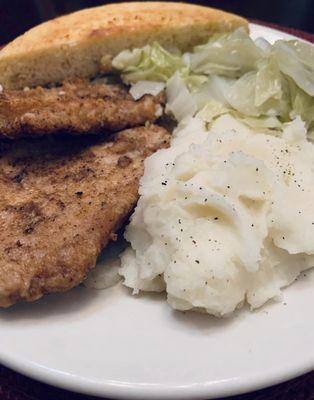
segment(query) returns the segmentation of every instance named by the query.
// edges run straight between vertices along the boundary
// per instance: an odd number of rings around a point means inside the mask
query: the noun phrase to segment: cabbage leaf
[[[273,52],[282,72],[292,78],[299,87],[310,96],[314,96],[314,46],[309,43],[303,42],[296,40],[287,41],[281,40],[277,40],[273,46]]]
[[[175,72],[182,70],[187,70],[186,66],[183,62],[181,55],[172,54],[166,50],[156,42],[151,45],[147,45],[140,49],[127,50],[123,51],[114,58],[112,62],[113,67],[122,72],[121,76],[124,82],[129,83],[134,83],[145,80],[166,82]]]
[[[184,118],[195,115],[197,111],[197,104],[194,97],[190,92],[187,87],[186,83],[180,74],[181,73],[177,72],[168,80],[166,90],[167,97],[167,101],[166,112],[172,114],[178,122],[182,121]]]
[[[156,81],[139,81],[131,85],[131,87],[129,91],[133,98],[136,100],[140,99],[143,95],[149,94],[154,96],[158,95],[161,91],[163,91],[165,87],[165,83]]]
[[[290,118],[293,119],[299,115],[306,124],[309,131],[314,130],[314,98],[309,95],[301,89],[292,81],[289,81],[290,87],[291,105]]]
[[[124,82],[131,85],[130,92],[136,100],[146,93],[154,95],[166,87],[167,101],[166,111],[179,122],[188,117],[196,114],[207,123],[211,123],[218,116],[229,113],[247,125],[255,129],[261,129],[283,131],[286,124],[300,116],[305,123],[310,138],[314,137],[314,45],[295,40],[289,41],[279,40],[272,45],[264,39],[258,39],[254,42],[242,28],[230,33],[219,33],[212,35],[207,43],[196,47],[191,52],[182,54],[178,51],[169,52],[156,42],[143,48],[123,51],[113,59],[112,64],[119,72]]]
[[[232,78],[239,77],[245,73],[255,68],[257,63],[264,55],[263,50],[257,46],[247,33],[243,29],[239,29],[231,33],[219,34],[213,34],[206,44],[195,47],[186,59],[189,60],[189,65],[192,72],[199,74],[205,74],[209,75],[213,74],[225,76]]]
[[[250,117],[235,110],[230,107],[227,107],[221,103],[214,100],[210,100],[196,115],[200,118],[207,123],[211,123],[217,118],[224,114],[230,114],[241,122],[250,127],[254,129],[261,130],[275,130],[282,129],[283,125],[281,121],[276,117],[270,117],[266,116],[258,117]]]

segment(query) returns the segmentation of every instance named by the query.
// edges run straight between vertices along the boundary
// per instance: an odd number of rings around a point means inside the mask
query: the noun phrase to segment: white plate
[[[246,392],[277,383],[304,373],[314,368],[314,320],[313,315],[314,293],[314,270],[303,275],[294,285],[284,291],[284,303],[271,303],[256,312],[240,311],[234,318],[221,320],[194,313],[180,313],[171,310],[164,300],[164,295],[143,295],[139,297],[132,297],[127,290],[119,285],[109,290],[99,291],[90,290],[80,287],[66,294],[50,296],[32,304],[22,304],[0,312],[0,362],[24,374],[47,383],[75,391],[114,398],[135,399],[206,399]],[[251,25],[253,37],[262,36],[270,40],[291,36],[261,26]]]

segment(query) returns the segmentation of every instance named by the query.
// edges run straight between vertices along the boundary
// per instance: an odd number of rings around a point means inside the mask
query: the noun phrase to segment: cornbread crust
[[[111,4],[83,10],[48,21],[33,28],[7,45],[0,53],[0,83],[4,88],[19,89],[28,86],[32,87],[52,83],[57,83],[69,78],[82,77],[90,78],[101,72],[111,72],[111,59],[122,50],[143,46],[156,40],[164,47],[170,49],[175,47],[185,51],[198,44],[204,43],[213,32],[231,31],[241,26],[248,30],[248,23],[244,18],[215,9],[183,3],[161,2],[132,2],[126,3]],[[104,55],[108,61],[105,66],[101,65],[100,60]]]

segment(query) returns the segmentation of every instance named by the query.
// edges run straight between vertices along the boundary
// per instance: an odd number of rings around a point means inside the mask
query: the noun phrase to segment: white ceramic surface
[[[252,314],[247,310],[238,311],[233,318],[220,320],[196,313],[179,313],[170,309],[163,295],[143,295],[133,298],[125,287],[119,286],[103,291],[96,291],[80,287],[66,294],[50,296],[32,304],[20,304],[10,309],[0,311],[0,362],[29,376],[47,383],[72,390],[107,397],[126,399],[206,399],[246,392],[281,382],[306,372],[314,368],[314,320],[313,315],[314,293],[314,270],[302,275],[295,284],[284,291],[284,301],[280,303],[270,303]],[[260,26],[252,25],[253,37],[262,36],[270,40],[291,36]]]

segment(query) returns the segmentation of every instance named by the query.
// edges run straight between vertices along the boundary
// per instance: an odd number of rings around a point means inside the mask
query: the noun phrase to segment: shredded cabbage
[[[182,120],[187,117],[192,116],[196,113],[197,109],[197,104],[195,100],[187,88],[186,83],[182,77],[179,72],[176,72],[170,80],[168,81],[166,91],[167,97],[167,101],[166,112],[173,114],[173,115],[178,122]]]
[[[247,125],[252,128],[259,130],[270,130],[282,128],[282,124],[277,117],[258,117],[260,118],[249,117],[240,112],[236,111],[230,107],[227,107],[221,103],[214,100],[210,100],[197,114],[197,117],[201,118],[204,122],[208,123],[212,123],[215,119],[224,114],[229,114],[243,123]]]
[[[228,106],[230,105],[228,99],[228,94],[232,86],[236,81],[236,80],[220,77],[221,76],[211,75],[205,84],[199,88],[198,92],[194,94],[194,96],[197,102],[199,109],[203,108],[208,101],[214,100]]]
[[[258,107],[265,103],[268,100],[272,98],[279,101],[282,97],[282,79],[278,65],[274,57],[270,57],[261,61],[258,66],[258,69],[256,74],[255,91],[255,96],[254,103],[256,107]]]
[[[291,77],[298,86],[311,96],[314,96],[314,46],[310,44],[296,40],[287,41],[279,40],[273,45],[273,51],[280,68],[283,73]]]
[[[122,72],[122,79],[127,83],[133,83],[145,80],[160,81],[165,82],[169,78],[177,71],[187,69],[186,65],[183,62],[181,55],[172,54],[163,48],[156,42],[151,45],[147,45],[141,49],[127,50],[123,51],[114,58],[112,62],[113,67]]]
[[[218,117],[224,114],[229,113],[230,113],[230,109],[225,106],[221,103],[214,100],[211,100],[207,102],[207,104],[197,113],[197,117],[201,118],[204,122],[210,123]]]
[[[251,71],[246,73],[238,80],[233,84],[228,94],[227,98],[230,105],[236,110],[240,112],[249,116],[259,116],[260,112],[255,104],[256,73],[257,72]]]
[[[290,87],[291,105],[290,118],[294,118],[299,115],[306,123],[308,130],[311,131],[314,129],[314,98],[309,95],[297,86],[291,81],[289,81]]]
[[[247,73],[237,80],[231,88],[228,94],[227,99],[232,107],[236,110],[248,116],[261,117],[266,117],[275,116],[280,117],[284,121],[288,118],[290,109],[290,99],[288,91],[288,85],[286,79],[281,73],[276,62],[273,57],[261,60],[256,70]]]
[[[262,116],[258,118],[251,117],[238,113],[234,111],[230,111],[230,114],[241,122],[242,122],[252,128],[258,130],[263,130],[264,133],[269,130],[276,130],[284,128],[282,123],[277,117],[273,116]]]
[[[272,47],[270,43],[265,39],[261,37],[258,37],[254,42],[256,46],[260,48],[260,49],[264,51],[265,55],[269,55],[271,53],[271,49]]]
[[[166,86],[167,100],[166,111],[174,116],[178,122],[197,113],[207,124],[223,113],[229,113],[249,126],[257,129],[284,130],[285,124],[300,116],[305,123],[310,138],[314,138],[314,46],[305,42],[279,40],[272,45],[264,39],[260,38],[254,41],[250,37],[242,28],[233,32],[213,35],[206,44],[195,47],[192,52],[181,54],[177,51],[171,52],[163,49],[157,42],[139,49],[122,51],[112,62],[113,66],[121,72],[121,76],[125,83],[132,84],[130,92],[136,100],[146,93],[156,95],[162,86]]]
[[[130,89],[130,93],[135,100],[139,99],[146,94],[149,94],[155,96],[159,94],[165,87],[165,83],[156,81],[139,81],[133,84],[132,84]]]
[[[251,70],[255,67],[258,61],[264,54],[263,50],[255,45],[254,41],[250,37],[243,29],[239,29],[231,33],[223,34],[214,34],[205,45],[196,46],[193,51],[189,56],[189,63],[192,72],[210,75],[211,74],[221,75],[229,77],[240,77],[242,74]]]

